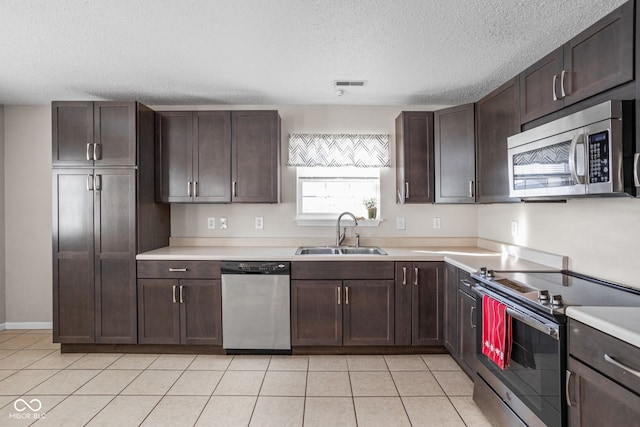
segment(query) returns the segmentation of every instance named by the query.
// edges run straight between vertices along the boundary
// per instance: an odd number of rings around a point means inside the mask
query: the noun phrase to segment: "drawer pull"
[[[605,353],[604,356],[605,361],[606,361],[631,374],[639,378],[640,378],[640,371],[636,370],[625,365],[619,362],[612,357]]]
[[[169,268],[169,272],[186,272],[187,270],[187,268]]]

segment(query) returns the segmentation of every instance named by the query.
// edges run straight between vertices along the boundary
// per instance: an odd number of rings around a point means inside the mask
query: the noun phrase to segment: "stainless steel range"
[[[477,324],[482,325],[483,307],[482,296],[487,295],[506,306],[506,314],[511,317],[512,327],[511,356],[509,366],[503,370],[482,353],[482,328],[477,328],[478,377],[474,386],[474,399],[493,423],[498,425],[567,426],[566,393],[566,370],[567,350],[565,308],[570,305],[611,306],[640,306],[640,291],[612,283],[566,271],[532,272],[495,272],[482,269],[471,277],[475,279],[474,290],[481,298],[476,298],[476,309],[479,314]]]

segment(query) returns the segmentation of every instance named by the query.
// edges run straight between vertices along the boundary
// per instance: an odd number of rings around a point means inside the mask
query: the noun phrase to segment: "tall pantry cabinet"
[[[110,344],[137,343],[136,253],[168,245],[170,230],[170,205],[156,204],[154,200],[154,111],[137,102],[52,102],[53,266],[53,342]]]

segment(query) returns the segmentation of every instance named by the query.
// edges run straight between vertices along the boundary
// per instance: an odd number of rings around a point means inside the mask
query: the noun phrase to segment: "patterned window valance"
[[[390,167],[389,152],[389,135],[381,134],[301,134],[290,134],[288,164],[290,166],[323,167],[341,167],[345,166],[366,167]]]

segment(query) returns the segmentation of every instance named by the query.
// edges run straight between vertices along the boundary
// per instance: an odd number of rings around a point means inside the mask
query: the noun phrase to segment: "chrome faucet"
[[[337,222],[336,229],[336,246],[340,246],[344,240],[346,235],[346,228],[345,226],[342,234],[340,231],[340,224],[341,220],[344,215],[350,215],[353,220],[356,227],[358,224],[356,218],[351,212],[344,212],[339,215]]]

